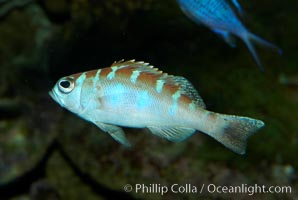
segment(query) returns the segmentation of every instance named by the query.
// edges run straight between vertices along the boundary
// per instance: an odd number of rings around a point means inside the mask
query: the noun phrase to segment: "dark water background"
[[[292,194],[254,194],[253,199],[298,199],[297,189],[298,151],[298,44],[298,24],[298,4],[296,0],[280,1],[262,0],[240,1],[246,12],[244,22],[253,32],[281,47],[285,53],[281,57],[275,52],[265,48],[258,48],[258,53],[266,70],[263,74],[255,64],[244,44],[238,39],[238,48],[231,48],[205,27],[196,25],[183,14],[175,0],[45,0],[0,0],[0,199],[132,199],[196,199],[200,197],[204,199],[251,199],[248,194],[212,194],[205,191],[201,194],[147,194],[125,193],[123,189],[125,184],[159,184],[169,186],[176,183],[182,185],[191,184],[200,188],[202,184],[215,184],[221,186],[238,185],[292,186]],[[48,92],[60,77],[92,69],[107,67],[113,62],[122,59],[134,59],[149,62],[167,73],[187,77],[198,90],[210,110],[222,113],[247,116],[263,120],[266,124],[265,128],[250,138],[246,155],[240,156],[228,150],[205,134],[196,134],[184,142],[175,144],[152,135],[148,131],[141,129],[124,129],[133,146],[130,150],[125,148],[94,126],[58,106],[49,96]]]

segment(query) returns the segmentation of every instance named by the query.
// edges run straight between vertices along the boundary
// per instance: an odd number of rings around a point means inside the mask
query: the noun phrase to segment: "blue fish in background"
[[[280,55],[282,52],[277,46],[265,40],[250,32],[243,24],[239,19],[236,13],[232,7],[233,4],[236,9],[240,15],[243,15],[243,10],[237,0],[230,0],[230,3],[226,0],[177,0],[182,10],[188,17],[194,21],[199,24],[204,24],[217,34],[221,36],[230,46],[235,47],[236,45],[234,36],[237,36],[243,40],[247,46],[251,53],[256,63],[262,71],[264,69],[259,59],[252,42],[255,42],[260,44],[277,50]]]

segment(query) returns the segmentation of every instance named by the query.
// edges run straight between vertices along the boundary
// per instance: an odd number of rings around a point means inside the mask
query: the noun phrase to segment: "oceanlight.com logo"
[[[238,186],[221,186],[213,184],[203,184],[200,186],[189,184],[174,184],[170,185],[154,184],[138,184],[132,185],[127,183],[124,187],[124,192],[131,192],[145,194],[158,194],[163,195],[168,193],[185,194],[201,194],[205,192],[212,194],[212,193],[223,194],[245,194],[250,195],[259,194],[288,194],[292,193],[292,186],[268,186],[255,184],[253,185],[242,184]]]

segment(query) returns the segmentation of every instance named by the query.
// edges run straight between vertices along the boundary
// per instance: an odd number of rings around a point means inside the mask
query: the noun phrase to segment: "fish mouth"
[[[61,104],[61,101],[60,103],[59,99],[56,94],[55,91],[51,90],[53,91],[49,91],[49,94],[54,101],[55,101],[59,104]]]
[[[51,97],[51,98],[55,99],[55,97],[52,91],[49,91],[48,93]]]

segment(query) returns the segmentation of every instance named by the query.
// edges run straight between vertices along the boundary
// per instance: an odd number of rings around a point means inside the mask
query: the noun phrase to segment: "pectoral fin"
[[[191,128],[177,127],[155,127],[149,126],[151,127],[147,127],[152,133],[160,137],[164,138],[173,142],[179,142],[184,140],[192,135],[196,130]]]
[[[124,145],[130,147],[131,145],[129,141],[127,139],[124,132],[120,127],[113,125],[103,123],[99,122],[94,122],[94,124],[102,130],[110,134],[115,140]]]

